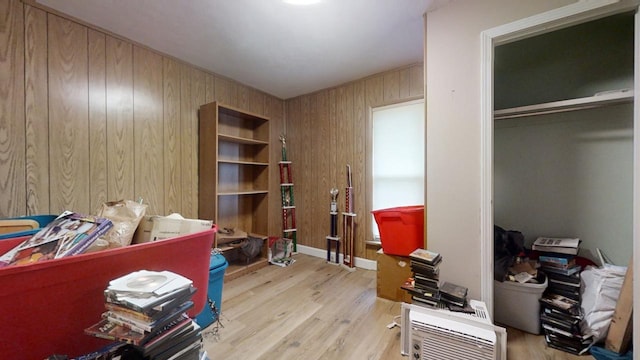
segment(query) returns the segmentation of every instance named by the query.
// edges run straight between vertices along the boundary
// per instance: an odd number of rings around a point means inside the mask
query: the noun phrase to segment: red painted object
[[[84,329],[98,322],[105,310],[103,293],[109,281],[137,270],[147,270],[156,271],[169,270],[191,279],[198,290],[193,297],[195,305],[188,314],[193,317],[202,310],[206,302],[211,250],[214,238],[215,229],[164,240],[140,244],[24,265],[0,268],[0,357],[10,359],[43,359],[52,354],[63,354],[75,357],[96,350],[110,342],[84,334]],[[29,237],[0,240],[0,253],[4,253]]]
[[[371,211],[377,224],[379,230],[382,249],[385,254],[390,255],[407,256],[416,249],[424,247],[424,211],[425,207],[422,205],[406,206],[375,210]]]

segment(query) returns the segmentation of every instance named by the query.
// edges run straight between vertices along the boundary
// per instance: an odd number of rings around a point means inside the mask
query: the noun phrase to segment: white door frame
[[[481,297],[493,315],[493,275],[494,271],[493,232],[493,113],[493,74],[494,46],[559,29],[605,16],[627,11],[638,10],[638,0],[582,0],[570,5],[484,31],[481,35],[481,192]],[[640,177],[640,119],[638,114],[640,106],[640,71],[638,55],[640,51],[640,16],[636,11],[634,78],[634,149],[633,212],[633,259],[640,259]],[[637,281],[633,291],[634,307],[640,305],[640,285]],[[634,329],[640,329],[640,312],[635,311],[633,315]],[[634,348],[640,347],[640,332],[633,331]],[[634,267],[634,279],[640,279],[640,267]]]

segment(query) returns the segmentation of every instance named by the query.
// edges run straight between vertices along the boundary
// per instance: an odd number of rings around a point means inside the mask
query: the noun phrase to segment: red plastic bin
[[[372,213],[377,224],[380,233],[380,237],[383,253],[390,255],[407,256],[416,249],[424,247],[424,205],[414,205],[375,210]]]
[[[215,230],[214,229],[165,240],[140,244],[24,265],[4,267],[0,271],[0,351],[3,359],[44,359],[51,354],[66,354],[71,358],[94,351],[110,342],[84,334],[84,329],[100,321],[101,315],[105,310],[103,293],[109,281],[137,270],[147,270],[156,271],[169,270],[191,279],[198,290],[193,297],[195,305],[188,313],[192,318],[201,311],[206,303],[211,251]],[[4,253],[29,237],[0,240],[0,253]]]

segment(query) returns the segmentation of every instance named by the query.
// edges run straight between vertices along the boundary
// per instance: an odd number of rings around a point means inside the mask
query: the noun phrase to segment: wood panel
[[[384,74],[384,101],[389,103],[396,101],[400,99],[400,70],[394,70]]]
[[[215,100],[270,117],[272,144],[277,145],[277,136],[287,130],[290,157],[294,162],[299,243],[324,249],[328,226],[328,189],[335,186],[341,190],[340,199],[344,203],[345,167],[348,160],[353,167],[356,202],[360,218],[367,216],[366,179],[368,168],[360,169],[362,146],[366,154],[367,119],[370,106],[378,106],[419,97],[423,92],[423,72],[421,63],[383,73],[353,83],[284,101],[221,76],[204,72],[189,65],[146,49],[150,57],[162,60],[160,76],[155,64],[153,76],[136,70],[136,91],[150,87],[155,89],[156,107],[152,108],[153,116],[141,110],[140,95],[134,96],[134,52],[132,42],[72,22],[74,31],[86,33],[79,41],[66,39],[62,26],[55,26],[56,34],[41,10],[23,14],[23,5],[14,0],[2,6],[8,6],[2,19],[13,25],[2,28],[3,60],[0,64],[2,127],[9,129],[9,135],[0,146],[3,194],[11,194],[2,203],[1,216],[24,215],[28,203],[33,212],[56,211],[53,205],[46,205],[51,193],[64,193],[48,180],[48,168],[60,162],[60,156],[49,154],[47,142],[61,135],[34,125],[43,125],[52,115],[69,114],[90,134],[84,149],[76,152],[88,154],[89,172],[80,174],[88,189],[88,201],[83,207],[91,211],[104,200],[133,199],[151,170],[136,167],[145,156],[159,168],[163,185],[153,185],[155,193],[162,192],[161,205],[153,211],[162,214],[178,212],[186,216],[197,216],[197,140],[194,136],[197,125],[197,108],[204,103]],[[138,136],[140,123],[134,121],[134,108],[137,118],[144,117],[143,131],[155,126],[149,119],[162,118],[162,132],[157,137],[163,145],[160,154],[140,155],[140,138],[134,138],[134,125]],[[280,233],[281,227],[279,195],[270,198],[269,209],[277,214],[269,218],[269,232]],[[360,243],[368,230],[359,219],[356,256],[363,256]],[[279,190],[278,172],[274,167],[269,188]],[[280,146],[271,146],[270,161],[279,161]],[[55,51],[58,57],[41,64],[48,57],[39,55],[48,46],[48,53]],[[78,51],[84,51],[84,56],[77,56],[70,62],[60,60]],[[56,101],[62,91],[72,91],[64,102]],[[77,146],[76,141],[55,141],[60,153],[61,143]],[[60,41],[71,49],[60,55]],[[25,177],[27,163],[31,166],[29,183]],[[24,89],[23,78],[30,82],[31,90]],[[29,186],[29,203],[25,198],[27,182]],[[81,85],[76,88],[74,76],[79,77]],[[21,94],[31,96],[27,105]],[[29,32],[29,40],[24,37],[24,29]],[[24,121],[26,108],[30,122]],[[27,131],[24,124],[30,124],[32,130]],[[9,123],[6,119],[24,119]],[[45,102],[51,106],[37,108]],[[26,142],[33,146],[28,152]],[[74,104],[69,96],[76,96]],[[162,95],[158,103],[158,90]],[[68,72],[72,77],[62,77]]]
[[[265,97],[264,93],[250,87],[242,85],[238,85],[239,107],[244,110],[250,112],[261,115],[264,115],[265,111]]]
[[[134,136],[134,156],[135,170],[134,189],[135,199],[141,197],[148,206],[147,210],[153,215],[164,211],[164,177],[163,165],[164,161],[163,152],[164,143],[163,114],[163,62],[162,57],[148,50],[134,46],[133,52]]]
[[[328,230],[327,226],[322,226],[328,221],[327,207],[322,205],[327,203],[325,198],[321,197],[322,185],[321,179],[323,174],[323,170],[321,166],[322,156],[316,156],[313,160],[311,178],[317,181],[316,186],[312,187],[306,186],[309,190],[309,205],[305,211],[311,212],[312,219],[310,231],[313,235],[322,233],[321,229],[325,229],[328,235]],[[318,107],[317,98],[314,94],[308,97],[308,104],[304,105],[306,109],[302,112],[306,111],[310,124],[314,124],[313,131],[318,131],[321,129],[315,125],[319,124],[318,117]],[[312,150],[311,154],[322,154],[317,150],[321,146],[320,142],[324,139],[320,136],[311,136],[308,145]],[[321,247],[325,243],[324,238],[320,237],[313,240]]]
[[[329,168],[329,180],[334,188],[338,188],[344,199],[344,189],[340,189],[338,181],[338,175],[340,170],[337,164],[338,145],[339,143],[337,125],[338,123],[336,115],[336,93],[335,89],[327,90],[327,106],[326,113],[329,130],[329,134],[331,146],[329,153],[329,159],[330,163]]]
[[[297,243],[308,245],[308,240],[311,235],[303,221],[309,218],[308,215],[304,215],[303,204],[305,200],[304,196],[305,188],[301,185],[307,175],[301,176],[310,172],[310,165],[305,163],[302,154],[303,142],[296,139],[303,136],[304,127],[296,123],[301,119],[300,99],[286,102],[286,113],[287,121],[286,132],[287,150],[288,158],[291,162],[295,170],[294,187],[295,196],[296,214]],[[279,185],[278,188],[278,192],[275,193],[278,204],[277,221],[280,234],[282,230],[281,205],[282,205]],[[279,172],[275,180],[279,184]],[[274,148],[281,150],[281,145],[278,145]],[[280,154],[278,154],[276,159],[281,160]],[[291,127],[292,122],[297,124]]]
[[[313,225],[317,218],[313,212],[320,205],[314,197],[312,184],[317,174],[315,164],[317,159],[312,147],[313,130],[311,126],[309,97],[302,97],[299,102],[299,122],[303,130],[299,132],[298,139],[302,146],[297,146],[296,151],[298,160],[295,164],[300,164],[303,172],[306,176],[296,176],[295,180],[296,204],[296,226],[298,229],[303,228],[298,233],[303,237],[310,240],[314,247],[320,247],[315,245],[321,240],[313,234]],[[307,214],[307,216],[298,217],[297,213]]]
[[[372,218],[366,205],[366,161],[367,157],[366,148],[366,121],[367,113],[365,109],[365,104],[364,81],[354,82],[352,107],[353,105],[353,149],[354,153],[352,163],[354,175],[353,182],[355,193],[355,208],[357,209],[358,217],[356,224],[356,254],[365,254],[365,241],[369,239],[369,231],[371,218]]]
[[[49,14],[48,19],[49,45],[48,57],[49,63],[49,111],[50,133],[49,139],[51,160],[50,167],[50,187],[57,190],[50,193],[51,205],[50,210],[58,214],[67,208],[86,213],[90,212],[88,195],[90,190],[89,181],[89,161],[88,83],[87,44],[87,29],[68,20]]]
[[[424,66],[421,64],[411,66],[410,71],[410,78],[409,97],[424,97]]]
[[[25,152],[24,75],[24,35],[23,4],[17,0],[0,1],[0,149],[0,215],[20,214],[26,212],[25,160]]]
[[[107,194],[108,187],[107,180],[107,126],[106,97],[106,36],[102,33],[89,28],[88,33],[88,62],[89,100],[90,164],[90,207],[91,211],[97,211],[103,203],[109,201]]]
[[[179,144],[180,148],[180,175],[181,201],[181,214],[185,214],[185,209],[192,204],[194,194],[194,190],[191,186],[193,180],[191,176],[190,162],[192,157],[190,143],[193,136],[193,130],[190,125],[192,121],[191,110],[191,93],[192,89],[191,84],[191,68],[181,63],[180,70],[180,127],[181,131]]]
[[[47,27],[47,14],[43,11],[25,4],[25,86],[26,168],[27,213],[34,214],[49,213],[49,133],[48,100]]]
[[[313,116],[312,120],[314,131],[317,135],[312,138],[314,151],[317,155],[315,156],[314,165],[316,172],[315,178],[317,182],[315,186],[310,187],[315,190],[314,198],[318,205],[314,207],[316,221],[314,223],[313,234],[318,234],[318,248],[326,248],[326,236],[330,236],[330,207],[331,199],[330,190],[338,185],[335,184],[335,162],[331,160],[335,153],[335,145],[337,141],[333,133],[334,129],[331,126],[328,105],[328,91],[321,91],[312,96],[313,112]]]
[[[133,65],[132,44],[107,36],[106,41],[106,87],[107,109],[107,182],[108,186],[107,195],[109,200],[128,199],[134,199],[134,179],[133,116]]]
[[[208,73],[136,43],[134,80],[134,43],[116,34],[107,33],[90,25],[67,20],[62,14],[51,14],[34,1],[26,5],[17,0],[0,2],[0,130],[0,205],[0,216],[18,216],[27,214],[58,212],[61,207],[72,207],[78,211],[94,211],[105,201],[124,199],[137,199],[141,190],[151,207],[149,211],[164,214],[178,212],[186,216],[197,216],[197,135],[197,110],[200,105],[220,97],[228,104],[236,107],[240,104],[257,113],[273,112],[270,124],[278,127],[272,139],[278,145],[277,135],[284,130],[285,106],[284,101],[216,74]],[[269,220],[269,228],[280,232],[279,216]],[[279,212],[279,198],[271,197],[269,206]],[[278,161],[279,149],[274,146],[270,157]],[[271,188],[279,189],[278,181],[272,181]],[[150,93],[153,100],[149,104],[145,100]]]
[[[268,96],[265,101],[265,117],[270,118],[269,125],[270,142],[269,151],[269,160],[271,164],[277,164],[281,159],[281,148],[279,140],[280,135],[285,133],[285,121],[284,116],[285,112],[284,105],[284,101]],[[281,206],[279,179],[279,167],[274,165],[270,166],[269,183],[270,198],[269,199],[269,234],[273,236],[281,234],[282,228],[282,222],[280,218]],[[295,182],[299,170],[295,163],[291,165],[295,175],[294,180]]]
[[[385,104],[384,99],[384,78],[382,75],[378,75],[365,80],[366,98],[365,98],[368,109]]]
[[[338,200],[338,213],[349,212],[349,210],[346,206],[346,187],[348,186],[347,179],[347,164],[351,168],[353,179],[359,176],[354,170],[354,136],[353,129],[354,125],[353,120],[353,84],[349,84],[338,87],[336,93],[336,108],[337,152],[335,165],[337,169],[337,176],[336,183],[340,193]],[[355,250],[357,240],[358,226],[362,215],[360,210],[355,205],[356,198],[355,187],[354,187],[353,196],[354,202],[352,212],[358,214],[353,221],[354,233],[353,244]],[[344,225],[344,218],[339,214],[339,233],[342,237],[343,247],[346,251],[346,240],[342,234],[342,228]]]
[[[206,86],[205,81],[205,73],[199,70],[191,68],[191,100],[189,108],[189,117],[187,123],[183,123],[183,141],[185,141],[182,146],[187,145],[186,154],[185,163],[188,167],[184,169],[183,180],[183,190],[187,192],[189,196],[185,196],[186,202],[183,202],[183,216],[197,219],[198,213],[198,115],[198,110],[201,104],[205,104],[205,91]]]
[[[371,165],[367,156],[371,151],[369,139],[371,139],[370,108],[416,99],[422,96],[423,73],[421,64],[415,64],[375,75],[361,80],[311,94],[287,100],[287,132],[291,140],[291,148],[311,154],[294,154],[295,161],[304,163],[298,166],[296,187],[302,207],[298,212],[298,233],[301,237],[299,244],[322,249],[326,248],[326,237],[329,230],[328,219],[329,189],[334,186],[340,190],[338,207],[340,212],[345,211],[346,164],[352,166],[356,219],[355,236],[356,256],[375,260],[377,248],[365,246],[365,241],[370,239],[372,220],[369,210],[371,206],[371,184],[366,180],[371,178]]]
[[[207,103],[214,102],[216,98],[215,95],[215,76],[211,74],[207,73],[205,75],[205,103]]]
[[[239,106],[238,86],[235,82],[225,78],[221,77],[216,77],[215,82],[215,90],[216,100],[223,104],[235,107]]]
[[[164,131],[163,137],[164,181],[165,197],[164,201],[165,209],[165,213],[169,214],[182,212],[181,183],[181,171],[180,167],[181,161],[181,136],[180,115],[181,111],[180,64],[173,60],[164,57],[163,62],[163,80],[164,90],[163,95],[164,99],[163,103]]]
[[[372,130],[371,113],[371,109],[379,104],[384,104],[384,80],[383,76],[376,76],[365,80],[365,113],[366,124],[365,133],[366,139],[372,139],[373,135]],[[371,182],[365,181],[366,193],[365,203],[366,209],[372,209],[372,192],[373,190]],[[376,253],[380,247],[370,246],[366,246],[364,256],[368,259],[376,259]],[[372,179],[372,158],[366,158],[365,163],[365,179]],[[370,218],[366,225],[366,240],[373,240],[369,237],[372,227],[372,221]],[[366,143],[365,152],[370,155],[373,150],[371,140]]]

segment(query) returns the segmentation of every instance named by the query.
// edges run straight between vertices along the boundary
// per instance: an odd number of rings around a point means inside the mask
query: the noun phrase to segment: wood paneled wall
[[[370,172],[367,165],[370,108],[423,97],[423,65],[417,64],[385,72],[343,85],[284,101],[224,77],[210,73],[117,36],[17,0],[0,1],[0,217],[55,213],[68,209],[91,213],[106,201],[143,198],[149,205],[148,214],[179,213],[186,217],[197,217],[198,161],[198,109],[201,104],[217,101],[271,118],[271,162],[275,165],[280,159],[279,135],[285,132],[285,117],[289,159],[293,161],[299,244],[324,249],[329,231],[329,190],[334,186],[340,190],[339,205],[343,211],[347,164],[351,165],[355,192],[356,232],[356,256],[374,259],[375,250],[365,246],[371,220],[366,179]],[[269,229],[271,235],[280,234],[281,226],[278,166],[272,166]]]
[[[371,108],[422,98],[424,93],[423,65],[421,63],[375,75],[337,87],[298,97],[286,101],[288,155],[293,163],[295,189],[298,244],[326,250],[326,237],[330,232],[329,215],[330,198],[329,190],[334,187],[339,189],[339,213],[345,210],[345,188],[347,184],[346,164],[352,168],[356,219],[356,247],[355,256],[374,260],[377,248],[366,246],[365,241],[370,239],[372,217],[370,213],[370,184],[366,183],[371,173],[367,155],[370,151],[371,128],[369,116]],[[342,221],[340,216],[339,223],[341,227]]]
[[[104,201],[143,198],[149,205],[148,214],[179,213],[186,217],[197,217],[198,161],[198,107],[204,103],[218,101],[269,117],[273,144],[271,158],[277,164],[280,152],[278,137],[284,128],[284,101],[216,74],[212,74],[119,37],[16,0],[2,0],[0,4],[0,217],[56,213],[69,209],[93,214]],[[277,166],[273,168],[270,187],[275,195],[270,200],[270,233],[281,233]]]

